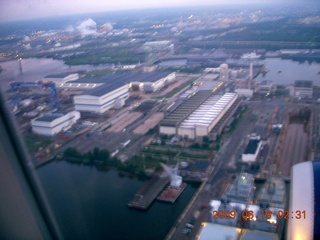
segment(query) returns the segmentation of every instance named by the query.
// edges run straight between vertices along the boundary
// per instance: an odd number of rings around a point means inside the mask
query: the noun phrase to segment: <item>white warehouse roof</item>
[[[235,93],[227,93],[222,96],[223,97],[215,95],[211,97],[207,100],[195,111],[185,120],[182,122],[181,127],[189,126],[193,124],[193,125],[197,125],[208,126],[220,115],[223,110],[236,95]]]

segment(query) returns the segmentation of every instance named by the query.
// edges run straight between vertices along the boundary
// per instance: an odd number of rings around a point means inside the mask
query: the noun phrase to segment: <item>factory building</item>
[[[173,135],[174,134],[193,139],[199,137],[206,136],[217,126],[228,111],[237,102],[237,94],[233,93],[227,93],[222,96],[220,95],[212,95],[212,91],[200,91],[191,97],[183,103],[178,107],[163,120],[160,125],[160,133],[163,134]]]
[[[174,81],[176,76],[174,72],[148,72],[146,73],[139,73],[131,74],[130,77],[131,82],[129,85],[131,90],[142,91],[146,93],[150,93],[158,91],[165,86]]]
[[[244,152],[241,157],[242,161],[247,163],[251,163],[256,161],[261,147],[262,141],[261,143],[260,136],[254,136],[252,137],[251,137],[249,142]]]
[[[237,99],[237,95],[233,93],[227,93],[222,96],[214,95],[209,98],[202,104],[187,118],[181,123],[178,129],[178,135],[187,137],[191,139],[195,139],[197,137],[207,136]]]
[[[70,112],[57,112],[45,115],[32,120],[31,122],[32,130],[34,133],[47,136],[54,136],[60,132],[68,129],[74,124],[75,124],[78,119],[80,119],[80,113],[77,111],[72,111]]]
[[[212,95],[212,91],[208,90],[204,90],[198,92],[186,100],[181,104],[173,111],[165,117],[165,118],[160,124],[160,133],[163,134],[171,135],[178,134],[178,128],[181,123],[194,111],[204,102]]]
[[[73,82],[71,87],[76,87],[81,88],[84,86],[90,89],[82,94],[74,97],[75,110],[86,111],[90,112],[103,113],[112,108],[120,108],[125,104],[125,100],[129,97],[129,90],[137,91],[152,92],[157,91],[171,82],[175,80],[175,72],[149,72],[145,73],[137,72],[135,73],[122,73],[118,74],[116,73],[108,74],[102,77],[96,78],[82,78]]]
[[[265,80],[255,86],[256,87],[256,91],[262,94],[269,94],[273,92],[275,88],[275,87],[272,81],[268,80]]]
[[[235,93],[236,93],[240,96],[250,98],[253,96],[253,91],[252,89],[238,88],[239,89],[235,89]]]
[[[51,81],[55,83],[58,88],[60,85],[70,81],[74,81],[80,78],[78,73],[59,73],[57,74],[52,74],[45,76],[43,80],[46,81]]]
[[[291,95],[292,97],[301,98],[312,98],[313,96],[313,83],[312,81],[302,80],[298,80],[294,82],[293,90],[291,91]]]
[[[129,89],[127,84],[117,87],[117,85],[108,86],[110,85],[105,84],[101,86],[87,91],[80,95],[74,96],[74,101],[75,109],[79,111],[92,112],[99,113],[103,113],[112,108],[121,108],[125,104],[125,100],[129,97]]]

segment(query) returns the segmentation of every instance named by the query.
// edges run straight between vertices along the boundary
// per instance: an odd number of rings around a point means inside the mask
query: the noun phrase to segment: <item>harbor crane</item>
[[[42,88],[49,88],[50,90],[50,108],[53,109],[56,107],[59,111],[60,109],[60,105],[57,88],[56,89],[55,83],[54,83],[50,81],[46,82],[42,81],[30,82],[16,82],[14,81],[9,83],[13,92],[15,93],[15,96],[13,101],[16,106],[19,107],[19,88],[24,87],[37,88],[35,87]]]

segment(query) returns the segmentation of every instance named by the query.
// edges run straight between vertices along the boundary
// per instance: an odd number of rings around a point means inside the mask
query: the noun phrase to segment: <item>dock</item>
[[[170,180],[169,176],[165,175],[166,176],[161,175],[163,176],[156,175],[142,186],[142,188],[137,192],[132,200],[127,204],[129,208],[134,208],[142,210],[146,210],[164,188],[169,184]]]
[[[174,203],[176,200],[181,194],[184,190],[186,188],[187,184],[183,182],[179,188],[174,188],[170,186],[166,187],[162,192],[157,198],[157,200],[172,203]]]

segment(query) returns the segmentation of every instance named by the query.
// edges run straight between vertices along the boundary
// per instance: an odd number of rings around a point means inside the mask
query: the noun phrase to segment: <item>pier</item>
[[[144,210],[146,210],[159,194],[169,183],[170,181],[170,177],[166,175],[156,175],[142,186],[142,188],[137,192],[132,200],[128,203],[128,207],[133,208]]]
[[[174,203],[176,200],[181,194],[186,187],[187,185],[186,183],[182,183],[180,187],[176,188],[169,186],[163,190],[163,191],[157,198],[157,200],[172,203]]]

